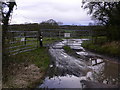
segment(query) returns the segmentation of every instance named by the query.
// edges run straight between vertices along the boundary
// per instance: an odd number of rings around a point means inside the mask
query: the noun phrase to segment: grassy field
[[[62,38],[58,38],[54,37],[55,38],[43,38],[43,45],[51,44],[52,43],[57,41],[62,40]]]

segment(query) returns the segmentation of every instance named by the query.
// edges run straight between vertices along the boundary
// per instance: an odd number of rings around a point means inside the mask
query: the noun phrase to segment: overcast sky
[[[71,24],[78,25],[85,25],[90,23],[91,22],[92,22],[89,15],[87,15],[87,11],[82,8],[81,9],[82,1],[83,0],[16,0],[17,5],[17,9],[15,8],[12,18],[12,19],[11,23],[14,24],[27,23],[25,22],[30,23],[39,23],[43,21],[50,20],[48,19],[53,19],[58,22],[63,22],[63,24],[68,24],[73,25]]]

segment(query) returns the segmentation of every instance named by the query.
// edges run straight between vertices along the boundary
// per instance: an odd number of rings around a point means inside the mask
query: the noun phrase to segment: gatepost
[[[42,40],[43,41],[41,32],[39,30],[39,37],[40,47],[44,47],[43,46]]]

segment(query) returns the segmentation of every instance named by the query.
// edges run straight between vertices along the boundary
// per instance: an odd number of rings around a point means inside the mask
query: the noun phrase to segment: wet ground
[[[43,83],[38,86],[40,88],[86,88],[84,87],[93,88],[103,88],[101,87],[105,88],[112,87],[112,86],[120,84],[120,72],[118,72],[118,68],[120,68],[120,64],[117,63],[110,60],[108,60],[96,54],[86,51],[81,45],[82,42],[88,39],[64,39],[64,40],[55,44],[51,46],[49,50],[51,55],[53,58],[52,62],[49,69],[48,73]],[[80,58],[77,58],[69,55],[61,48],[66,45],[67,45],[71,47],[72,49],[76,50],[76,54],[80,55]]]

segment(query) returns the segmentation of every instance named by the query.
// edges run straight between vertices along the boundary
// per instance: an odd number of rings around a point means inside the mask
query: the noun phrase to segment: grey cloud
[[[17,23],[32,22],[39,22],[47,20],[51,18],[57,20],[55,21],[60,21],[66,24],[85,24],[91,22],[90,16],[88,16],[86,12],[81,8],[81,4],[80,0],[23,0],[25,1],[21,0],[16,0],[16,1],[18,5],[18,9],[14,11],[13,16],[13,18],[12,23],[16,23],[17,21]]]

